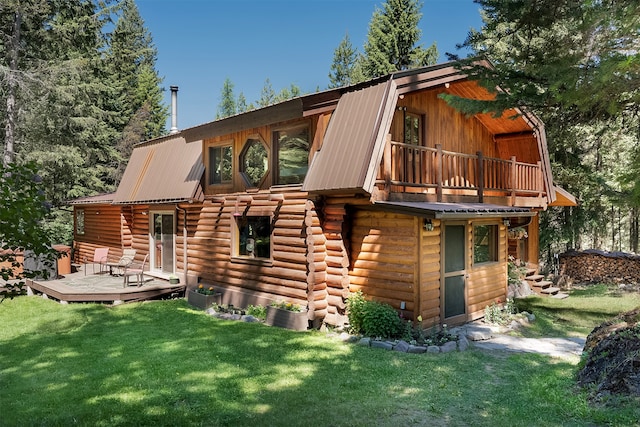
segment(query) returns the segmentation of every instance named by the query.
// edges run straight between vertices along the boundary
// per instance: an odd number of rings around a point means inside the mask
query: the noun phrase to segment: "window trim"
[[[271,172],[272,163],[272,155],[270,147],[262,136],[258,133],[246,136],[242,148],[238,156],[238,167],[239,173],[242,178],[246,188],[262,188],[265,182],[268,178]],[[267,168],[257,185],[254,185],[244,171],[244,157],[249,149],[248,144],[249,140],[258,140],[263,146],[267,154],[267,163],[266,161]]]
[[[274,229],[272,225],[274,216],[272,214],[256,213],[246,214],[234,214],[232,217],[233,221],[232,226],[231,253],[231,261],[237,263],[251,264],[258,265],[269,266],[273,265],[273,237]],[[263,217],[268,219],[270,227],[269,236],[269,257],[252,257],[240,254],[240,238],[241,232],[238,220],[249,217]]]
[[[209,187],[213,187],[218,188],[227,186],[229,187],[233,186],[234,175],[235,165],[234,146],[234,142],[231,138],[230,140],[221,141],[213,143],[207,143],[205,146],[205,153],[206,179],[206,185]],[[212,149],[219,148],[223,149],[227,147],[231,148],[231,179],[228,181],[223,181],[219,183],[213,183],[211,179],[211,161],[210,150]]]
[[[296,122],[283,125],[272,128],[271,132],[273,152],[272,156],[273,160],[272,168],[273,174],[273,186],[278,186],[282,187],[287,186],[299,186],[303,184],[310,167],[310,160],[309,160],[313,145],[311,123],[307,120]],[[307,143],[308,147],[307,156],[307,170],[303,179],[302,182],[296,183],[280,183],[280,167],[279,163],[280,157],[280,148],[279,139],[275,136],[280,132],[297,128],[306,128],[307,132]]]
[[[484,222],[480,223],[472,223],[472,266],[484,266],[500,262],[499,246],[500,227],[499,223],[493,222]],[[488,243],[493,246],[493,250],[489,249],[490,260],[478,262],[475,257],[476,249],[476,227],[493,227],[494,232],[488,236],[491,241]]]

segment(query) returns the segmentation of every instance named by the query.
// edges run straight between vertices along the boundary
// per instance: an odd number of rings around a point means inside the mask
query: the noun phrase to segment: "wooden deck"
[[[27,291],[31,293],[42,294],[47,297],[56,299],[62,302],[102,302],[115,303],[139,301],[153,299],[174,294],[184,295],[185,286],[172,284],[167,281],[145,275],[145,283],[141,287],[134,283],[124,287],[122,276],[112,276],[107,273],[97,274],[85,274],[81,271],[62,276],[55,280],[27,280]]]

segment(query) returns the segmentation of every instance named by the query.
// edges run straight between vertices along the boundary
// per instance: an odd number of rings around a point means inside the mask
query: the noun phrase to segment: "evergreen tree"
[[[276,100],[276,95],[274,90],[268,77],[267,78],[261,92],[261,96],[257,103],[259,108],[268,106],[273,104]]]
[[[246,98],[243,92],[240,92],[237,99],[236,106],[237,113],[242,113],[247,111],[253,108],[248,105],[247,104]]]
[[[233,91],[234,86],[230,79],[227,77],[223,83],[223,87],[221,93],[221,100],[218,106],[218,110],[216,114],[216,119],[219,119],[230,116],[235,115],[237,111],[236,102]]]
[[[345,36],[340,43],[334,52],[334,55],[329,76],[330,83],[328,88],[336,88],[351,85],[355,80],[353,79],[354,69],[356,65],[356,61],[358,57],[357,50],[353,48],[348,34],[345,34]]]
[[[370,22],[361,65],[364,77],[369,79],[399,71],[435,64],[438,56],[437,48],[435,43],[426,49],[420,45],[415,45],[420,41],[421,33],[418,25],[422,15],[421,11],[422,4],[417,0],[388,0],[382,5],[382,9],[376,9]]]

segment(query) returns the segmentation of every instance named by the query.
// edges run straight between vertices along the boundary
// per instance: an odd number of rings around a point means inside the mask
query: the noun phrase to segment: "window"
[[[254,137],[250,137],[246,142],[240,156],[240,160],[241,174],[249,187],[259,187],[262,181],[266,175],[268,170],[268,153],[266,145],[259,136]]]
[[[84,209],[76,209],[76,218],[75,216],[76,224],[76,234],[79,235],[84,235],[85,233],[85,213]]]
[[[208,153],[209,157],[209,185],[229,184],[232,180],[232,163],[233,153],[232,146],[217,146],[213,147],[209,147]]]
[[[280,130],[274,132],[273,139],[276,145],[277,149],[276,155],[277,159],[276,171],[277,175],[275,182],[279,185],[294,184],[302,184],[308,170],[309,148],[309,128],[307,124],[297,126]]]
[[[498,225],[477,225],[473,227],[474,233],[474,264],[478,264],[498,261]]]
[[[417,145],[422,145],[421,128],[422,119],[421,115],[404,110],[404,143],[408,144]]]
[[[236,221],[238,235],[236,252],[236,256],[252,258],[271,259],[271,245],[270,241],[271,233],[271,218],[268,216],[237,216]]]

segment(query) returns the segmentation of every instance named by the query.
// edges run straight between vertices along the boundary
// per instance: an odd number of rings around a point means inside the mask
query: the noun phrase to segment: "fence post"
[[[511,162],[510,166],[511,170],[511,206],[515,206],[516,200],[516,188],[518,187],[517,178],[517,169],[516,158],[517,157],[513,156],[511,158]]]
[[[479,204],[484,202],[483,194],[484,192],[484,182],[485,184],[484,175],[484,163],[482,151],[477,151],[477,163],[478,161],[477,170],[477,188]]]
[[[436,166],[437,188],[436,187],[437,201],[442,203],[443,193],[442,195],[443,189],[443,161],[442,144],[436,144]]]

